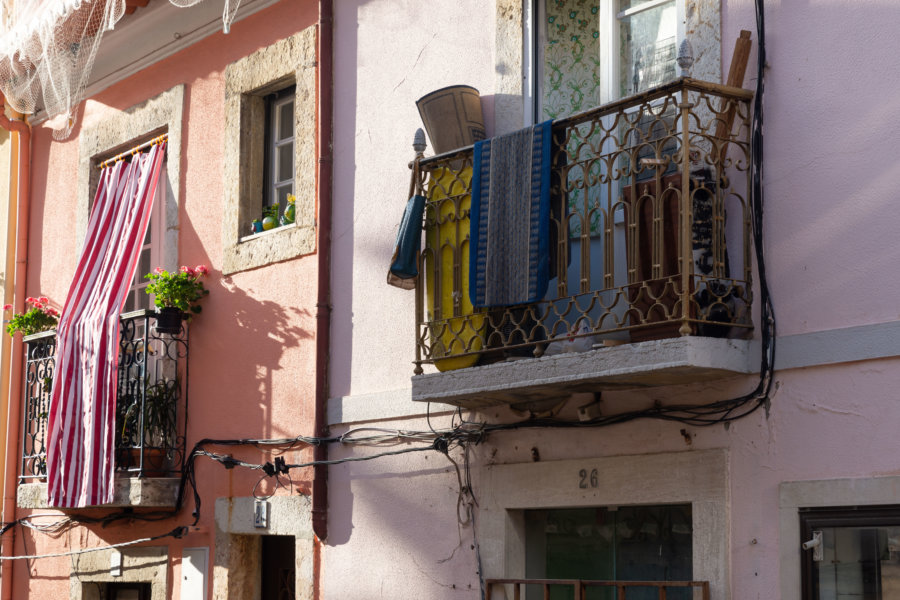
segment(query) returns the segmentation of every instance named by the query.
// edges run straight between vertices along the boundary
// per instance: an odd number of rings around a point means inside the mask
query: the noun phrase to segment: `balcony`
[[[550,278],[547,293],[536,303],[485,309],[473,308],[468,289],[473,148],[469,147],[413,162],[412,186],[425,196],[425,246],[421,255],[416,292],[416,359],[412,387],[414,400],[442,402],[471,408],[560,397],[567,393],[681,384],[754,372],[749,354],[753,306],[749,164],[752,92],[684,78],[670,84],[552,123],[549,232]]]
[[[178,334],[159,333],[156,329],[156,313],[147,309],[121,315],[116,410],[115,439],[116,481],[114,506],[175,507],[179,481],[185,458],[185,432],[187,413],[188,345],[188,327],[184,324]],[[46,508],[46,432],[50,392],[55,365],[56,332],[50,331],[25,337],[26,351],[22,462],[17,495],[20,508]]]

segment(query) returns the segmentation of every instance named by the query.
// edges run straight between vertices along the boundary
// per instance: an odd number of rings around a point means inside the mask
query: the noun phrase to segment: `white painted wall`
[[[887,0],[766,1],[768,63],[765,130],[766,254],[779,334],[784,340],[786,370],[778,372],[770,413],[761,410],[729,427],[700,428],[644,420],[601,430],[529,430],[493,435],[472,456],[475,495],[495,495],[485,464],[529,464],[537,447],[542,462],[720,449],[728,456],[728,589],[723,598],[797,598],[794,580],[801,553],[784,533],[792,514],[779,511],[779,486],[785,481],[878,478],[900,475],[895,427],[900,371],[897,343],[876,333],[895,330],[900,319],[896,298],[900,297],[897,192],[900,182],[895,140],[900,138],[900,73],[895,64],[896,23],[900,21],[900,4]],[[484,1],[415,3],[399,0],[343,0],[336,4],[335,222],[333,274],[335,310],[331,378],[333,433],[361,425],[427,429],[424,419],[403,419],[403,413],[420,414],[424,408],[406,404],[413,357],[414,294],[389,287],[383,281],[406,196],[411,134],[420,124],[414,101],[425,92],[457,82],[479,87],[488,107],[495,90],[495,2]],[[429,452],[330,468],[329,538],[323,550],[324,598],[474,598],[477,579],[471,527],[456,527],[457,482],[454,467],[441,455]],[[604,411],[614,412],[664,402],[703,402],[738,396],[756,385],[752,377],[723,383],[606,394]],[[752,0],[722,0],[722,68],[727,72],[734,40],[741,29],[755,30]],[[507,422],[522,418],[502,408],[467,417]],[[376,449],[334,449],[331,457],[366,454]],[[481,546],[494,552],[508,542],[487,536]],[[752,55],[745,87],[755,87],[756,57]],[[435,427],[451,424],[446,414],[431,419]],[[562,416],[574,417],[574,407],[567,405]]]

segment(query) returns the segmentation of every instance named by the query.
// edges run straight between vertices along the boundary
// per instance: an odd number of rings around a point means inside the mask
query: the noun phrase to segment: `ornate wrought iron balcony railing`
[[[174,335],[159,333],[155,326],[155,311],[140,310],[121,315],[115,427],[116,451],[116,470],[125,476],[142,477],[177,476],[183,470],[185,455],[185,433],[187,413],[188,351],[188,327],[184,323],[180,332]],[[46,477],[46,442],[47,416],[55,364],[56,332],[50,331],[25,337],[26,355],[24,398],[23,447],[20,481],[24,483]]]
[[[442,371],[515,358],[589,349],[596,344],[612,345],[678,336],[746,337],[752,329],[751,245],[749,191],[751,91],[684,78],[645,92],[553,123],[550,195],[550,284],[544,298],[537,303],[487,309],[473,308],[469,296],[469,218],[473,157],[472,147],[412,162],[412,187],[426,197],[424,226],[426,243],[420,258],[416,297],[416,374],[423,373],[422,363],[433,363]]]

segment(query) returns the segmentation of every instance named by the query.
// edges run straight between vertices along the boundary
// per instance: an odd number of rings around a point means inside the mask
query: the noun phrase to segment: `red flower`
[[[157,274],[161,274],[163,271],[164,270],[160,267],[156,267],[154,270],[155,273]]]
[[[3,306],[3,310],[11,310],[13,307],[13,305],[11,304],[6,304]]]
[[[195,269],[195,272],[201,275],[208,275],[209,271],[209,269],[204,265],[197,265]]]
[[[45,296],[41,296],[39,299],[39,302],[43,304],[48,304],[49,302],[49,298]]]
[[[28,303],[32,304],[36,304],[37,302],[37,300],[33,297],[27,297],[25,301]]]

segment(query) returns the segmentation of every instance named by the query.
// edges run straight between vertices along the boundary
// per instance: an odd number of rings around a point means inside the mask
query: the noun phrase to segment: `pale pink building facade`
[[[759,37],[753,0],[542,2],[512,0],[412,3],[393,0],[244,0],[227,36],[221,30],[219,0],[181,9],[152,0],[107,32],[70,137],[57,141],[40,111],[31,120],[29,209],[24,287],[15,297],[45,295],[61,307],[77,264],[100,162],[161,134],[168,134],[167,163],[158,203],[152,266],[209,265],[209,296],[189,326],[189,354],[177,369],[181,445],[164,474],[120,472],[121,503],[62,511],[46,505],[40,472],[25,472],[27,385],[10,384],[7,453],[3,522],[19,521],[3,535],[2,598],[479,598],[483,579],[705,581],[683,597],[726,599],[894,598],[900,588],[900,481],[894,420],[900,372],[893,231],[900,220],[890,206],[900,175],[892,166],[892,141],[900,131],[890,109],[899,80],[890,47],[900,10],[888,2],[765,3],[763,214],[753,213],[750,142]],[[548,292],[519,344],[488,321],[464,350],[441,354],[436,290],[425,285],[437,267],[423,258],[419,292],[384,283],[409,190],[413,134],[422,124],[415,100],[434,90],[461,83],[478,89],[488,137],[607,105],[581,122],[616,132],[587,150],[592,134],[556,139],[554,197],[577,216],[576,191],[597,187],[596,206],[640,192],[657,203],[665,186],[692,200],[691,215],[699,223],[704,193],[725,203],[710,210],[726,224],[712,243],[719,275],[700,274],[678,229],[687,209],[677,202],[669,222],[662,203],[654,221],[677,232],[653,257],[677,256],[677,274],[636,275],[640,218],[620,207],[590,233],[567,225]],[[750,228],[760,216],[767,283],[775,313],[775,359],[770,392],[720,410],[716,405],[754,392],[765,348],[761,274]],[[752,43],[742,91],[676,80],[674,56],[684,38],[694,47],[690,76],[716,85],[725,83],[740,30],[750,30]],[[641,336],[653,319],[565,298],[619,299],[633,307],[640,289],[676,322],[676,334]],[[286,184],[296,197],[294,223],[255,233],[251,221],[260,218]],[[423,169],[426,256],[435,239],[457,248],[435,221],[440,185]],[[578,320],[551,312],[565,300],[592,328],[577,354],[550,350]],[[597,53],[583,85],[573,76],[580,67],[553,54],[586,27],[577,43]],[[655,9],[654,55],[635,60],[639,19]],[[337,461],[326,468],[297,467],[277,477],[229,461],[227,455],[251,465]],[[717,124],[727,100],[738,113],[723,158]],[[681,153],[684,114],[706,176]],[[433,364],[450,355],[471,356],[478,363],[440,371]],[[642,114],[663,128],[663,142],[648,140],[646,121],[622,121]],[[663,299],[649,281],[670,276],[675,298]],[[565,270],[588,279],[575,293],[560,282]],[[709,289],[726,316],[713,317],[699,295]],[[466,191],[468,150],[451,167]],[[616,165],[635,178],[602,177],[616,151]],[[487,363],[518,344],[528,356]],[[490,598],[513,598],[512,584],[496,585]],[[630,589],[627,598],[657,597],[655,588]],[[645,136],[644,155],[625,143],[629,136]],[[116,546],[165,534],[181,525],[184,535]],[[570,110],[550,115],[561,96]],[[76,521],[116,516],[108,525]],[[635,91],[645,100],[617,103]],[[597,318],[616,314],[618,327]],[[543,597],[534,585],[522,597]]]

